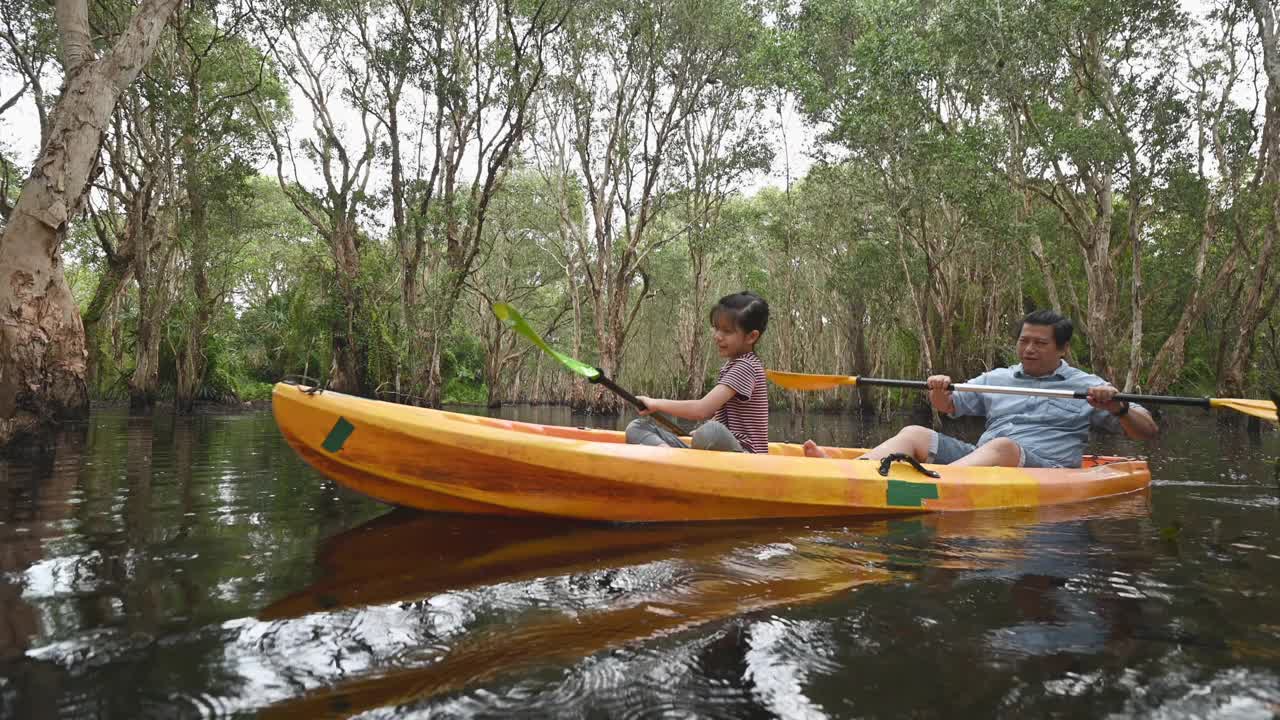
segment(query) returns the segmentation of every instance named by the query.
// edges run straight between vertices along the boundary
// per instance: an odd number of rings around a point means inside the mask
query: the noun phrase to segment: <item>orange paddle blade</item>
[[[802,391],[811,391],[833,389],[845,385],[857,385],[858,378],[854,376],[808,374],[771,370],[767,370],[766,373],[769,380],[786,389]]]
[[[1279,424],[1276,404],[1271,401],[1254,399],[1210,398],[1210,406],[1216,408],[1229,408],[1245,414],[1263,419],[1275,424]]]

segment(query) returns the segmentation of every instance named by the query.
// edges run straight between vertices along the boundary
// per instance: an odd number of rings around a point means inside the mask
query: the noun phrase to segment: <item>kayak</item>
[[[422,510],[501,516],[550,516],[614,522],[649,522],[743,520],[767,518],[905,514],[1046,506],[1085,501],[1138,491],[1149,486],[1150,474],[1145,460],[1092,456],[1078,469],[972,468],[858,460],[864,449],[826,448],[831,458],[808,458],[798,444],[770,443],[768,454],[729,453],[626,444],[621,432],[519,422],[382,402],[280,382],[273,390],[273,413],[284,438],[307,463],[335,482],[381,501]]]

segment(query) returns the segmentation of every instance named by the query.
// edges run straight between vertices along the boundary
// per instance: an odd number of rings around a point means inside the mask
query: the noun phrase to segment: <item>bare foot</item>
[[[804,454],[809,457],[818,458],[827,458],[830,456],[824,451],[812,440],[806,440],[803,446]]]

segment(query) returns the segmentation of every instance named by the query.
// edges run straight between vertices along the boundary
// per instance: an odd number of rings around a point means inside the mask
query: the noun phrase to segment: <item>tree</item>
[[[977,15],[969,28],[989,47],[996,47],[998,72],[989,80],[992,92],[1018,114],[1020,136],[1040,159],[1026,186],[1060,213],[1062,222],[1079,248],[1086,280],[1086,304],[1071,309],[1088,343],[1090,364],[1095,372],[1133,390],[1139,382],[1145,304],[1142,269],[1147,222],[1153,211],[1152,196],[1166,180],[1185,132],[1189,113],[1172,78],[1177,72],[1175,62],[1184,34],[1186,19],[1174,1],[1140,1],[1110,3],[1043,3],[999,14],[993,25],[987,13]],[[1116,263],[1129,254],[1128,284]],[[1128,313],[1119,311],[1127,294]]]
[[[743,229],[723,220],[725,205],[750,173],[768,169],[773,152],[764,139],[762,79],[758,65],[763,55],[743,37],[747,50],[734,62],[720,66],[702,101],[686,120],[676,157],[678,192],[678,216],[688,228],[689,291],[678,319],[678,346],[685,383],[682,390],[686,397],[698,397],[704,392],[709,354],[706,342],[711,266],[716,250],[738,240]],[[739,30],[745,33],[752,29],[745,25]]]
[[[0,379],[0,447],[59,418],[83,416],[88,410],[84,332],[77,308],[65,278],[60,250],[68,225],[80,211],[91,174],[98,162],[97,151],[112,111],[122,90],[132,83],[151,56],[177,0],[144,0],[111,50],[98,59],[91,44],[87,1],[57,0],[56,11],[64,73],[63,91],[50,117],[50,131],[0,238]]]
[[[1165,245],[1177,248],[1163,274],[1183,278],[1171,287],[1185,288],[1186,293],[1152,293],[1171,301],[1177,320],[1148,366],[1145,389],[1152,393],[1166,393],[1183,372],[1188,338],[1215,299],[1221,296],[1237,272],[1246,242],[1237,242],[1233,227],[1239,227],[1241,213],[1250,212],[1249,178],[1255,159],[1250,150],[1260,134],[1247,108],[1239,106],[1234,97],[1248,66],[1256,66],[1256,38],[1244,16],[1248,10],[1234,0],[1224,0],[1215,8],[1197,43],[1200,61],[1187,50],[1188,88],[1195,104],[1195,168],[1176,175],[1162,199],[1162,226],[1186,223],[1185,237],[1196,241],[1194,246],[1178,249],[1175,229]],[[1218,270],[1206,276],[1215,261]]]
[[[349,38],[333,17],[315,9],[284,2],[260,7],[263,34],[272,54],[294,87],[306,98],[312,112],[314,137],[303,138],[298,145],[309,161],[319,166],[322,186],[313,188],[306,187],[300,177],[294,143],[288,130],[279,126],[281,118],[274,106],[259,106],[258,116],[273,147],[278,181],[299,212],[304,215],[330,247],[335,281],[330,292],[331,362],[327,380],[332,389],[355,394],[369,394],[368,345],[358,326],[364,315],[364,299],[361,284],[361,249],[367,236],[360,224],[361,215],[372,207],[369,180],[381,133],[368,107],[357,106],[358,120],[352,128],[342,121],[338,97],[370,83],[367,65],[358,77],[342,79],[332,68],[341,67],[340,58],[356,52]]]
[[[527,169],[510,175],[492,200],[486,233],[490,235],[467,283],[473,302],[470,324],[485,346],[483,378],[487,393],[486,404],[498,408],[507,397],[511,374],[535,348],[496,317],[490,307],[497,302],[510,302],[535,323],[546,315],[553,315],[548,332],[553,332],[568,312],[569,306],[560,284],[562,277],[547,249],[555,244],[558,224],[556,202],[538,174]]]
[[[1223,345],[1226,350],[1219,375],[1218,392],[1230,396],[1242,395],[1245,387],[1246,370],[1254,354],[1259,325],[1270,315],[1280,296],[1280,282],[1275,281],[1271,269],[1280,244],[1280,38],[1277,34],[1277,14],[1275,6],[1266,0],[1252,0],[1252,9],[1257,22],[1266,79],[1265,100],[1265,121],[1258,150],[1259,173],[1252,182],[1259,195],[1265,218],[1261,231],[1262,241],[1250,263],[1250,272],[1242,279],[1236,295],[1241,300],[1233,308],[1236,321],[1224,334]]]
[[[442,2],[417,18],[412,33],[421,69],[422,90],[435,107],[425,128],[432,138],[432,159],[429,171],[417,180],[409,226],[397,229],[402,267],[402,294],[414,350],[422,359],[414,385],[424,393],[427,405],[439,405],[441,388],[441,360],[446,334],[453,323],[455,308],[487,240],[485,226],[491,203],[498,193],[533,122],[533,102],[545,79],[545,55],[550,41],[565,20],[568,10],[557,2],[538,0],[525,7],[507,0],[471,0],[467,2]],[[427,247],[432,236],[443,241],[443,247]]]
[[[179,11],[175,17],[176,48],[172,58],[175,90],[170,99],[179,126],[183,209],[178,228],[187,248],[187,275],[192,280],[185,304],[185,338],[177,344],[175,408],[180,413],[190,412],[207,370],[205,343],[208,328],[236,279],[240,253],[246,245],[234,226],[215,234],[211,229],[220,214],[238,217],[252,190],[249,180],[256,174],[253,168],[268,144],[253,111],[267,101],[280,108],[288,102],[275,76],[266,71],[265,56],[246,40],[250,11],[239,3],[230,4],[222,13],[205,10]]]
[[[1001,289],[1009,284],[994,265],[1003,250],[1001,233],[1016,201],[1000,168],[1006,150],[998,120],[991,115],[980,82],[957,71],[957,56],[964,48],[963,39],[952,35],[946,8],[931,8],[908,2],[852,5],[819,1],[805,5],[794,21],[795,32],[813,41],[800,44],[803,109],[809,117],[830,127],[825,138],[845,149],[876,183],[858,187],[874,194],[868,203],[891,229],[889,245],[901,270],[903,305],[919,341],[921,371],[974,372],[987,353],[968,351],[976,333],[964,333],[965,328],[1000,327],[1012,304],[1000,301]]]
[[[688,118],[709,105],[709,91],[724,67],[738,64],[751,49],[752,29],[759,24],[759,8],[721,0],[633,3],[604,0],[580,9],[565,27],[554,89],[545,100],[556,106],[543,114],[561,124],[554,132],[573,153],[573,173],[584,191],[588,212],[585,226],[572,222],[574,211],[562,212],[565,235],[577,256],[591,302],[593,328],[600,366],[609,376],[619,372],[628,335],[651,290],[644,265],[650,255],[689,231],[687,223],[655,233],[657,219],[667,211],[678,187],[671,175]],[[597,388],[586,404],[594,410],[616,410],[619,400]],[[555,171],[547,177],[565,178]]]

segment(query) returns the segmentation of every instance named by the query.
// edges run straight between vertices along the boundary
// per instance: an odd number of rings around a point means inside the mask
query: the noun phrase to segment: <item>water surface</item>
[[[101,411],[84,428],[66,433],[46,460],[0,462],[0,717],[542,717],[1022,717],[1065,716],[1272,718],[1280,711],[1280,487],[1275,473],[1280,437],[1220,428],[1199,412],[1166,413],[1162,440],[1147,446],[1100,438],[1093,451],[1149,454],[1155,481],[1149,493],[1081,506],[884,520],[836,520],[623,527],[457,517],[396,510],[336,487],[303,464],[281,440],[269,413],[181,418]],[[772,438],[840,445],[872,445],[903,423],[864,426],[841,416],[798,417],[774,412]],[[615,423],[548,407],[503,409],[504,417],[576,425]]]

